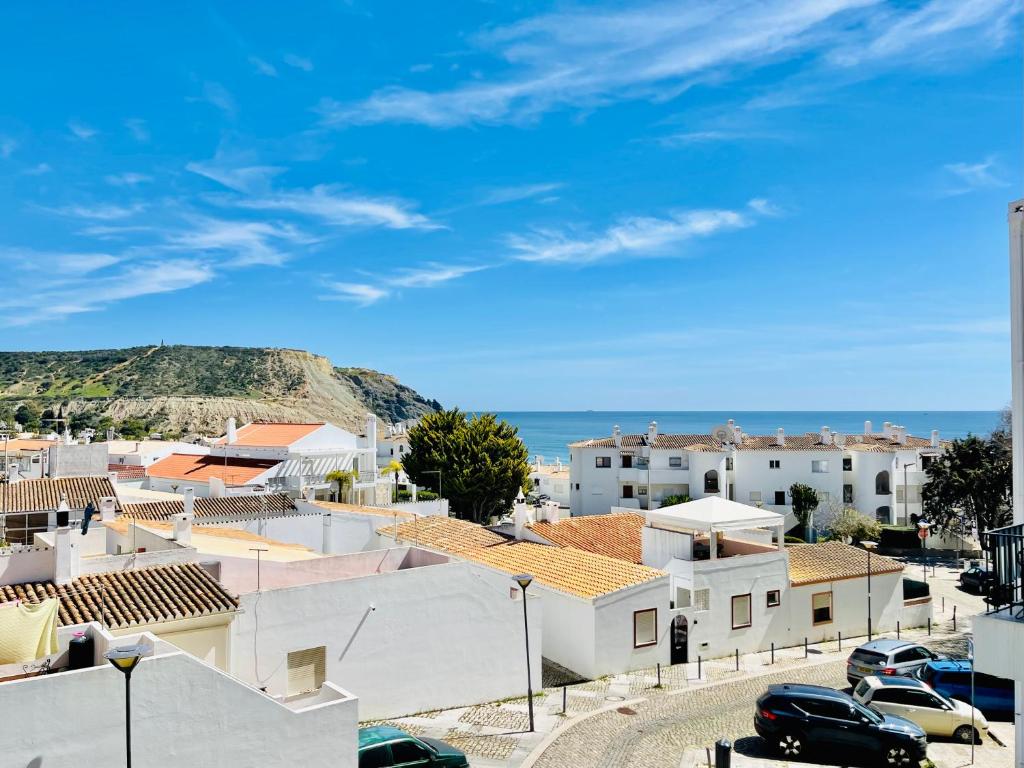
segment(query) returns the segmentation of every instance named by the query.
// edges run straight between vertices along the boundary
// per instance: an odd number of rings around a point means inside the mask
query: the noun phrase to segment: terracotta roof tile
[[[784,435],[784,446],[776,445],[776,435],[743,435],[741,443],[736,445],[737,450],[763,450],[768,451],[791,450],[839,451],[843,449],[834,443],[822,444],[820,433],[791,434]]]
[[[232,496],[220,498],[196,498],[194,502],[194,514],[197,519],[214,517],[235,518],[278,516],[297,513],[297,509],[294,500],[283,494]],[[123,504],[123,516],[130,517],[141,520],[166,520],[175,514],[181,514],[184,510],[184,500],[157,501]]]
[[[226,484],[241,485],[246,484],[281,462],[270,460],[246,459],[205,455],[179,454],[172,454],[152,464],[147,468],[147,475],[157,477],[205,483],[214,477],[224,480]]]
[[[398,540],[452,553],[459,553],[469,549],[492,546],[507,541],[504,537],[477,524],[455,518],[440,516],[429,516],[379,529],[378,533]]]
[[[581,516],[562,519],[555,523],[544,521],[533,523],[529,527],[532,532],[554,544],[571,547],[637,564],[642,563],[641,530],[646,519],[641,515],[629,512],[622,513]]]
[[[159,622],[232,612],[238,608],[238,600],[197,563],[163,565],[82,576],[65,585],[56,585],[51,581],[0,585],[0,598],[6,601],[18,599],[35,604],[48,597],[60,597],[59,620],[62,626],[97,620],[113,629],[138,627]]]
[[[108,464],[108,471],[116,473],[117,479],[126,481],[142,479],[146,477],[145,467],[138,465]]]
[[[365,506],[317,500],[311,503],[328,511],[336,512],[367,515],[388,518],[394,520],[396,516],[400,520],[411,520],[416,519],[417,515],[407,511],[384,507]]]
[[[325,422],[311,423],[287,423],[254,422],[243,425],[237,429],[237,441],[231,445],[254,446],[288,446],[324,426]],[[222,438],[218,443],[223,444],[227,438]]]
[[[879,435],[869,435],[858,434],[845,436],[845,447],[850,450],[881,452],[893,452],[901,450],[914,450],[931,448],[931,440],[924,438],[907,435],[905,442],[901,443],[894,439]],[[950,441],[940,441],[940,449],[950,447]]]
[[[116,503],[116,492],[108,476],[85,476],[83,477],[43,478],[23,480],[3,485],[0,489],[0,500],[6,494],[3,508],[9,513],[44,511],[52,511],[57,509],[63,497],[72,510],[82,510],[90,501],[98,510],[100,497],[114,497]]]
[[[861,548],[851,546],[838,542],[815,544],[801,544],[789,545],[785,548],[789,555],[789,570],[791,585],[796,586],[859,577],[867,577],[867,551]],[[871,574],[903,572],[903,565],[897,561],[883,555],[871,555]]]

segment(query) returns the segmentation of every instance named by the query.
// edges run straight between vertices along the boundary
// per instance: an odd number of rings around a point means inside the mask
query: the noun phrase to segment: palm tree
[[[354,482],[358,477],[358,472],[354,470],[332,470],[326,474],[325,479],[329,482],[336,482],[338,487],[337,496],[337,500],[341,501],[344,494],[351,489]]]
[[[381,470],[381,474],[393,474],[394,478],[393,490],[393,502],[397,504],[398,498],[398,482],[399,474],[403,469],[402,464],[396,460],[392,459],[388,465]]]

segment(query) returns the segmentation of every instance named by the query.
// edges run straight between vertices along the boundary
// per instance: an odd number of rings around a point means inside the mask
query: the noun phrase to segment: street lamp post
[[[438,474],[438,500],[440,505],[441,498],[443,500],[442,485],[442,472],[439,468],[439,470],[424,470],[422,474]]]
[[[925,582],[927,580],[927,557],[926,540],[928,535],[928,531],[931,526],[929,522],[922,520],[918,522],[919,532],[919,536],[921,543],[924,570],[923,573]]]
[[[125,697],[126,717],[125,721],[126,743],[126,767],[131,768],[131,730],[130,681],[132,672],[139,663],[146,650],[146,646],[138,645],[127,646],[115,648],[106,652],[104,656],[113,666],[125,675]]]
[[[524,629],[526,652],[527,686],[528,696],[529,728],[531,734],[535,730],[531,672],[530,661],[527,603],[527,589],[534,578],[528,574],[513,575],[513,580],[522,588],[523,600]]]
[[[867,631],[869,643],[872,639],[872,598],[871,575],[871,557],[872,551],[878,547],[877,542],[867,540],[860,542],[867,552]]]
[[[903,466],[904,476],[904,516],[905,524],[909,524],[910,520],[908,512],[908,481],[907,470],[909,466],[916,466],[917,462],[905,462]]]

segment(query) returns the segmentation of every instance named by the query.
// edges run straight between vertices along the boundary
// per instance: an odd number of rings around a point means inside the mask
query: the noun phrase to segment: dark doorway
[[[687,618],[683,615],[678,615],[673,619],[672,626],[672,639],[670,663],[674,665],[688,662],[688,623]]]
[[[624,485],[623,488],[622,498],[629,499],[633,498],[633,485]]]
[[[632,455],[621,455],[621,464],[622,468],[632,468]]]

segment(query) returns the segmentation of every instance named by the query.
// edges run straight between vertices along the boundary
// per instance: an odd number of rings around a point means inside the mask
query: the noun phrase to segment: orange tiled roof
[[[108,471],[116,473],[118,480],[135,480],[144,478],[146,475],[145,468],[140,465],[108,464]]]
[[[683,448],[711,448],[716,450],[721,449],[722,444],[709,434],[658,434],[655,439],[653,447],[657,449]],[[616,448],[613,436],[603,438],[594,438],[571,443],[569,447],[594,448]],[[633,448],[649,446],[648,434],[622,434],[619,448]]]
[[[433,549],[454,553],[459,553],[469,549],[492,546],[507,541],[504,537],[477,524],[455,518],[438,515],[423,517],[407,522],[378,529],[380,535],[392,537],[399,541],[421,545]]]
[[[238,600],[196,562],[155,566],[82,576],[65,585],[55,585],[52,581],[34,582],[0,586],[0,599],[7,601],[18,599],[36,604],[49,597],[60,598],[59,621],[62,626],[97,620],[114,629],[144,626],[160,622],[231,612],[238,608]]]
[[[544,521],[533,523],[529,527],[532,532],[552,543],[575,548],[637,564],[642,562],[641,530],[646,519],[640,514],[628,512],[564,518],[555,523]]]
[[[41,478],[17,481],[0,487],[0,499],[5,510],[12,513],[46,511],[53,511],[57,509],[63,497],[71,509],[82,510],[91,502],[98,510],[100,497],[114,497],[116,503],[116,492],[108,476],[83,476],[85,477]]]
[[[281,462],[269,460],[246,459],[205,455],[179,454],[172,454],[152,464],[147,468],[147,475],[157,477],[207,483],[213,477],[222,479],[226,484],[244,485]]]
[[[367,515],[382,517],[394,520],[397,516],[398,520],[414,520],[417,516],[410,512],[391,508],[367,506],[318,500],[311,503],[328,511],[336,512]]]
[[[473,549],[459,553],[460,557],[484,564],[510,574],[530,573],[539,584],[582,598],[594,598],[667,576],[663,571],[571,547],[551,546],[522,541],[511,541],[500,545]]]
[[[213,517],[242,517],[275,516],[294,514],[297,510],[294,500],[283,494],[232,496],[220,498],[195,498],[194,503],[194,514],[197,519]],[[175,514],[181,514],[184,509],[183,499],[123,504],[123,516],[152,521],[166,520]]]
[[[841,447],[832,442],[826,444],[821,442],[821,436],[819,432],[800,434],[785,434],[784,439],[784,445],[777,445],[777,435],[743,435],[742,442],[736,445],[737,450],[763,450],[767,451],[790,450],[841,451]]]
[[[930,438],[924,438],[907,435],[905,442],[901,443],[895,439],[876,434],[868,435],[856,434],[845,436],[845,447],[851,450],[881,452],[893,452],[901,450],[910,450],[927,449],[932,447]],[[950,447],[950,441],[940,441],[938,450]]]
[[[786,550],[789,555],[789,572],[791,584],[797,586],[867,576],[867,551],[861,548],[850,546],[840,542],[828,542],[817,544],[803,544],[787,545]],[[871,574],[902,572],[904,566],[897,561],[883,555],[871,555]]]
[[[45,450],[57,444],[56,440],[34,439],[13,439],[8,441],[6,447],[9,452],[30,451],[38,451]]]
[[[313,423],[286,423],[252,422],[237,428],[237,441],[231,445],[254,446],[288,446],[311,433],[324,426],[325,422]],[[218,443],[223,444],[227,438],[222,438]]]

